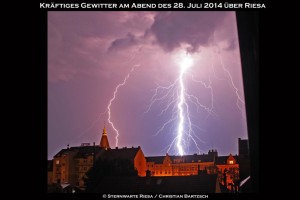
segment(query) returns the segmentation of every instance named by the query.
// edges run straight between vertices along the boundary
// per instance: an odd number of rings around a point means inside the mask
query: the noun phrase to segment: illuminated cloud
[[[226,74],[222,69],[223,65],[229,70],[241,96],[243,96],[243,90],[235,16],[234,12],[71,12],[48,12],[48,148],[50,157],[67,144],[77,145],[83,142],[98,142],[102,133],[103,121],[107,121],[107,115],[103,113],[113,95],[116,86],[122,82],[133,66],[139,65],[127,81],[127,86],[119,89],[117,97],[111,106],[112,118],[120,133],[119,146],[141,146],[146,155],[158,155],[167,153],[163,150],[170,142],[172,132],[165,134],[154,136],[164,121],[171,118],[171,113],[166,113],[160,117],[158,116],[163,108],[161,104],[155,105],[149,113],[145,114],[149,101],[153,95],[153,90],[158,84],[165,86],[173,82],[178,75],[178,60],[175,59],[177,50],[183,47],[195,56],[194,64],[192,68],[195,79],[202,80],[207,84],[211,78],[215,101],[214,106],[217,115],[213,117],[207,117],[207,113],[190,113],[192,118],[202,129],[195,132],[207,143],[200,143],[201,150],[206,151],[212,147],[217,148],[221,154],[230,153],[236,154],[237,148],[237,137],[246,138],[247,134],[246,123],[236,105],[236,95]],[[211,91],[200,84],[187,82],[188,92],[194,94],[206,105],[210,105]],[[115,144],[115,135],[113,129],[108,125],[107,130],[110,144]],[[196,154],[196,149],[191,147],[187,152]]]

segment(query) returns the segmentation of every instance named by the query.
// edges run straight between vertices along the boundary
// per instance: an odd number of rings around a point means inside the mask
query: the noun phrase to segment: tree
[[[100,159],[96,160],[93,167],[86,173],[86,177],[84,178],[83,179],[85,183],[86,188],[86,192],[94,192],[95,188],[96,188],[103,177],[108,176],[138,176],[138,172],[134,168],[133,162],[128,159],[121,159],[105,160]]]

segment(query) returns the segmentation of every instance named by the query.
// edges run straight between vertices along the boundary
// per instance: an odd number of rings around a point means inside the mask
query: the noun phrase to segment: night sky
[[[48,12],[48,158],[50,159],[61,149],[69,146],[77,146],[85,142],[99,144],[105,120],[110,147],[116,148],[116,133],[108,122],[108,111],[107,107],[114,94],[116,87],[123,82],[126,76],[130,73],[125,85],[119,87],[115,99],[111,105],[111,120],[119,132],[118,143],[119,147],[141,146],[145,156],[155,155],[178,154],[176,139],[178,128],[178,98],[174,99],[179,93],[178,79],[182,65],[187,64],[183,61],[188,57],[192,63],[183,76],[184,90],[189,96],[185,96],[189,111],[184,106],[184,113],[185,121],[182,139],[182,143],[185,154],[207,153],[210,148],[218,149],[219,155],[238,154],[238,138],[247,139],[247,129],[239,47],[235,13],[231,12],[92,12],[53,12]],[[192,124],[192,133],[188,130],[187,112]],[[173,116],[174,120],[167,124],[163,130],[158,132],[165,123],[172,119]],[[151,99],[157,90],[156,101],[151,104]],[[173,90],[168,91],[164,89],[174,83]],[[196,98],[202,106],[197,105]]]

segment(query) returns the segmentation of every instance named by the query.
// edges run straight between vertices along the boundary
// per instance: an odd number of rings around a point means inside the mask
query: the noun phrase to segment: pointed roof
[[[110,148],[107,135],[105,124],[103,130],[103,131],[100,143],[100,147],[108,149],[109,148]]]

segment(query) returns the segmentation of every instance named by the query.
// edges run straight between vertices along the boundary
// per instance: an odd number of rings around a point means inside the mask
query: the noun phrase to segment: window
[[[233,164],[233,160],[231,160],[230,159],[229,164]]]
[[[56,160],[56,165],[59,165],[59,160]]]

